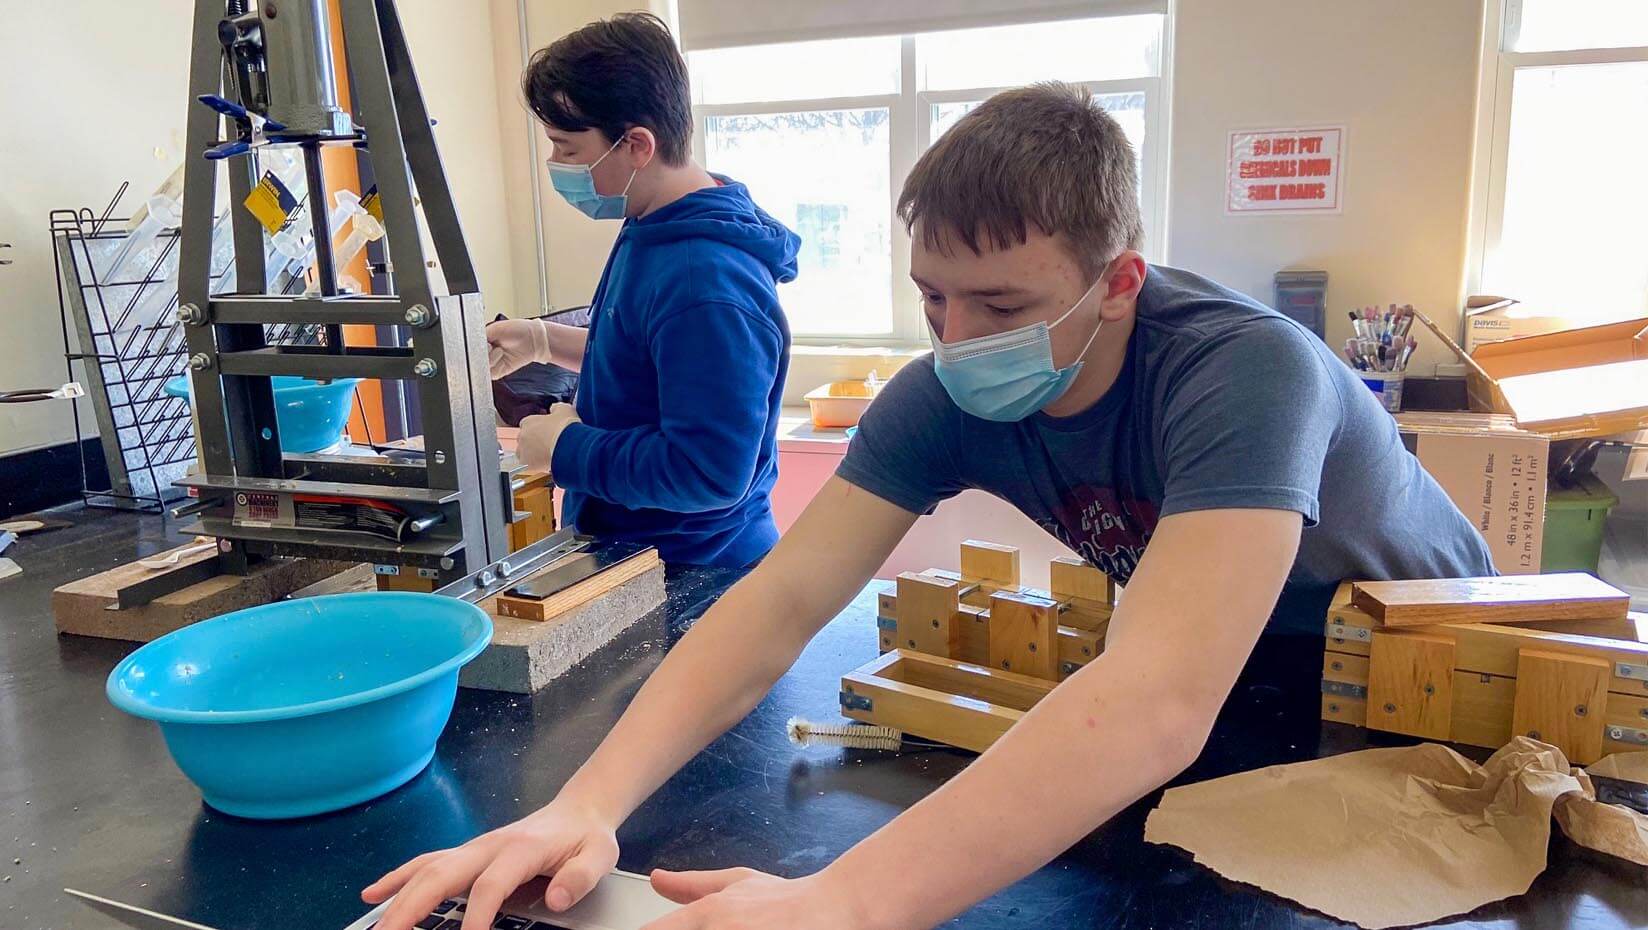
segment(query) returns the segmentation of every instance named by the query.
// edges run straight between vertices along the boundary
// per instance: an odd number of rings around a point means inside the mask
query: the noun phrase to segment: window
[[[803,237],[799,278],[780,290],[797,341],[921,344],[926,340],[917,293],[907,277],[909,238],[894,212],[897,193],[919,153],[987,97],[1002,89],[1051,78],[1082,83],[1119,119],[1139,158],[1147,257],[1158,258],[1157,218],[1163,211],[1160,85],[1164,16],[1151,14],[886,37],[826,40],[689,52],[695,99],[697,153],[707,168],[745,182],[760,205]]]
[[[1506,0],[1489,34],[1498,37],[1497,54],[1485,54],[1486,111],[1491,113],[1479,176],[1486,176],[1485,194],[1476,205],[1480,238],[1473,243],[1472,291],[1515,298],[1584,323],[1601,323],[1648,313],[1648,243],[1640,229],[1648,210],[1648,72],[1648,5],[1636,0]]]

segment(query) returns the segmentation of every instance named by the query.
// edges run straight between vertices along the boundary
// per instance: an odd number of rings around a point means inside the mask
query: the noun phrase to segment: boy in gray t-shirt
[[[769,555],[695,624],[648,680],[610,735],[546,808],[455,849],[425,854],[368,888],[369,901],[401,892],[379,930],[405,930],[446,896],[468,893],[470,915],[482,924],[518,882],[552,873],[545,900],[558,911],[584,895],[617,861],[616,827],[678,768],[755,706],[815,633],[861,589],[924,510],[964,488],[982,488],[1010,501],[1128,588],[1109,624],[1104,653],[1060,684],[979,759],[945,785],[812,876],[786,880],[745,870],[653,874],[657,891],[688,906],[658,927],[923,928],[939,923],[1035,869],[1192,763],[1280,596],[1356,578],[1491,574],[1485,543],[1402,446],[1390,417],[1314,336],[1250,299],[1183,271],[1146,264],[1137,249],[1142,238],[1133,154],[1119,126],[1078,87],[1053,83],[1001,93],[966,115],[918,160],[898,204],[912,232],[911,275],[922,292],[935,353],[903,369],[869,409],[841,467]]]

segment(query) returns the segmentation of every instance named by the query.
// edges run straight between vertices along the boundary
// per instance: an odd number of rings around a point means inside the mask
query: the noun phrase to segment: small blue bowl
[[[242,817],[265,819],[301,817],[340,809],[377,797],[407,782],[427,766],[454,704],[459,669],[489,645],[493,629],[490,617],[478,607],[453,598],[410,592],[370,592],[322,596],[274,603],[235,612],[187,626],[142,646],[114,668],[105,688],[111,703],[125,712],[158,722],[173,758],[213,808]]]
[[[282,451],[289,453],[314,453],[330,448],[339,441],[347,424],[359,378],[340,378],[325,383],[293,376],[272,376],[271,380],[276,410],[276,417]],[[162,390],[168,395],[189,399],[191,382],[187,375],[179,375],[166,382]]]

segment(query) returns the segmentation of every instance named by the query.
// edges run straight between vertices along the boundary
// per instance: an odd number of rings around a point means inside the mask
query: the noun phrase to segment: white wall
[[[99,211],[123,179],[133,182],[122,209],[134,208],[181,163],[193,3],[182,0],[157,0],[143,5],[143,16],[120,16],[119,28],[110,28],[108,0],[57,0],[8,4],[0,34],[0,241],[13,243],[10,266],[0,266],[0,389],[61,384],[64,372],[52,251],[47,230],[50,209],[93,205]],[[401,15],[440,143],[449,179],[488,306],[509,311],[517,306],[513,244],[500,158],[501,136],[491,20],[486,5],[432,0],[400,0]],[[0,405],[0,454],[68,441],[74,436],[66,405],[50,404]]]
[[[1270,302],[1273,273],[1284,268],[1314,268],[1329,272],[1327,341],[1338,346],[1351,332],[1346,310],[1366,304],[1411,303],[1456,333],[1464,281],[1482,0],[1243,0],[1179,0],[1174,56],[1168,260]],[[1342,123],[1347,127],[1343,212],[1337,215],[1225,216],[1223,190],[1227,134],[1232,129],[1279,128],[1304,124]],[[1428,332],[1419,332],[1418,372],[1428,374],[1435,361],[1452,361]]]

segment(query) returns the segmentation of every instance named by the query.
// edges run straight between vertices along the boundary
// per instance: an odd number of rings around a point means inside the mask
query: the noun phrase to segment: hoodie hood
[[[626,221],[620,233],[619,242],[629,238],[637,243],[659,244],[692,238],[710,239],[736,247],[760,261],[779,284],[789,282],[798,275],[796,261],[800,243],[799,237],[764,211],[752,201],[745,186],[720,175],[712,175],[721,185],[693,192],[644,217]]]

